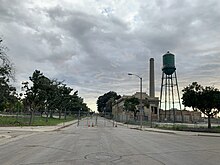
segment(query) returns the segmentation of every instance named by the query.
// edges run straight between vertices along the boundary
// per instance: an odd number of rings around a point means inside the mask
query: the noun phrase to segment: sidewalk
[[[157,128],[152,128],[143,126],[143,127],[141,130],[140,127],[141,126],[137,125],[125,124],[117,122],[118,125],[122,125],[127,127],[131,129],[135,129],[144,131],[154,132],[161,133],[172,134],[186,136],[203,136],[216,137],[220,137],[220,133],[214,133],[198,132],[182,131],[168,130]]]

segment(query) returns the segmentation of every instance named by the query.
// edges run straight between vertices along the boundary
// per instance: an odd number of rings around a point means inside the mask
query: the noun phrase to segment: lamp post
[[[142,124],[143,126],[142,121],[143,112],[142,99],[142,77],[141,77],[138,75],[130,73],[127,74],[129,75],[133,75],[139,78],[140,80],[140,127],[142,130]]]

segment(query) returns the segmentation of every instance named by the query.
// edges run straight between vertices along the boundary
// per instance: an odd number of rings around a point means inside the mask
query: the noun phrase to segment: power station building
[[[112,108],[112,113],[115,119],[120,121],[133,120],[139,120],[140,116],[140,115],[139,111],[137,114],[137,118],[135,119],[134,113],[130,111],[126,111],[126,110],[124,107],[124,103],[127,98],[135,97],[136,98],[140,99],[140,92],[136,92],[134,95],[128,96],[122,96],[120,99],[116,100],[116,101]],[[143,111],[143,120],[151,120],[156,121],[158,117],[158,112],[159,98],[157,97],[151,97],[145,93],[142,93]],[[141,108],[137,106],[137,109]]]
[[[149,96],[146,92],[142,92],[142,98],[143,106],[142,104],[143,112],[143,120],[148,120],[155,121],[158,119],[159,105],[159,98],[157,97],[155,97],[155,89],[154,70],[154,60],[152,57],[150,60],[150,65],[149,84],[149,91],[150,95]],[[134,113],[132,112],[126,111],[126,109],[124,107],[124,103],[126,98],[129,98],[134,97],[139,99],[140,101],[140,92],[136,92],[135,94],[128,96],[123,96],[118,100],[116,100],[116,101],[112,108],[112,113],[115,119],[118,120],[123,121],[130,120],[134,119]],[[137,116],[138,121],[140,117],[140,113],[138,111]],[[136,109],[140,109],[141,108],[137,106]]]

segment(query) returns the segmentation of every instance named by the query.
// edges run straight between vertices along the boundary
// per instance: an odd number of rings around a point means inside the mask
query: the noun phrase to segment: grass
[[[46,122],[46,118],[44,117],[40,117],[38,116],[34,117],[34,120],[32,124],[30,125],[29,124],[29,117],[27,116],[19,116],[17,119],[16,116],[3,116],[1,117],[0,118],[0,125],[1,127],[5,126],[52,126],[65,122],[70,121],[75,119],[74,117],[70,116],[67,117],[67,120],[63,119],[52,118],[48,118],[48,122]]]

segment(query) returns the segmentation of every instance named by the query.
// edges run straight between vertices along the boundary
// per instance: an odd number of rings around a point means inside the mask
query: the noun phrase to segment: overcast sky
[[[16,79],[15,86],[21,88],[21,82],[28,80],[36,68],[45,74],[47,77],[65,81],[66,84],[74,89],[79,91],[79,96],[83,97],[85,101],[92,110],[96,110],[96,101],[98,97],[111,90],[116,92],[121,95],[130,95],[139,90],[139,81],[136,77],[128,76],[127,73],[130,72],[140,75],[143,79],[143,90],[148,93],[149,87],[149,60],[152,56],[155,60],[156,96],[159,96],[161,80],[162,55],[169,51],[175,54],[178,79],[180,89],[194,81],[204,85],[214,86],[220,88],[220,0],[215,0],[103,0],[0,0],[0,36],[4,39],[4,44],[9,49],[7,54],[16,67]]]

